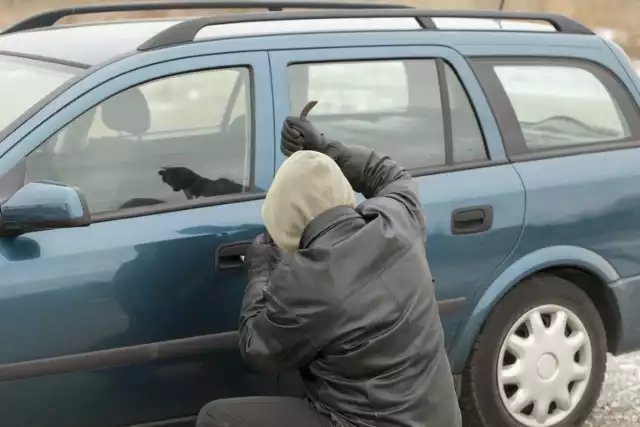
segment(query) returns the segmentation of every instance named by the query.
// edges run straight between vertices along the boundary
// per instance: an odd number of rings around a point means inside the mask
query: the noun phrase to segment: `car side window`
[[[290,97],[291,114],[298,114],[306,103],[311,100],[320,101],[312,111],[309,118],[329,137],[340,140],[348,144],[364,145],[391,156],[403,166],[412,170],[488,159],[481,130],[470,101],[457,75],[449,65],[444,64],[445,73],[439,73],[436,59],[411,59],[407,60],[388,60],[294,64],[289,67]],[[446,83],[447,105],[443,104],[442,89]]]
[[[226,68],[181,74],[152,81],[128,89],[104,101],[71,122],[26,158],[26,182],[48,180],[78,187],[86,197],[92,214],[97,214],[162,203],[181,204],[192,196],[164,181],[160,171],[166,168],[185,168],[218,183],[206,196],[226,195],[251,191],[252,121],[250,74],[249,68]]]
[[[555,65],[552,60],[547,64],[510,64],[501,62],[493,68],[513,108],[524,137],[527,151],[533,152],[551,149],[620,141],[630,138],[633,135],[623,111],[629,103],[628,95],[622,95],[622,99],[613,94],[612,90],[621,93],[625,92],[618,81],[608,73],[593,66],[584,66],[560,63]]]

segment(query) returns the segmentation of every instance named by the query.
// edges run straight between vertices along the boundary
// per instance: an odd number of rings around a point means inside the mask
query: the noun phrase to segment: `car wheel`
[[[556,276],[540,274],[524,280],[499,302],[487,319],[470,357],[462,379],[461,405],[464,424],[468,426],[497,427],[544,427],[581,425],[591,412],[600,394],[605,373],[607,347],[605,330],[598,311],[586,293],[570,282]]]

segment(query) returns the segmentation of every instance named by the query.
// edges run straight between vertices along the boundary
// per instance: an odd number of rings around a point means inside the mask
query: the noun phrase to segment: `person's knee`
[[[202,408],[197,418],[196,427],[227,427],[228,425],[225,419],[226,414],[225,407],[225,401],[220,400],[209,403]]]

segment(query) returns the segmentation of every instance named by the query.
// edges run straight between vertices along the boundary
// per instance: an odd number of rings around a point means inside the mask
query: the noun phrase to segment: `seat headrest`
[[[101,116],[104,124],[112,130],[120,132],[125,132],[135,136],[140,136],[148,131],[150,127],[150,112],[147,100],[139,88],[135,87],[124,91],[106,100],[101,106]]]
[[[228,133],[235,136],[236,135],[244,137],[246,133],[246,115],[240,115],[232,121],[228,129]]]

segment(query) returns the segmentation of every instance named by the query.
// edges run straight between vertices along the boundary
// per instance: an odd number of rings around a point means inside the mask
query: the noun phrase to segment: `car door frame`
[[[127,89],[147,82],[181,74],[222,68],[246,66],[251,69],[253,138],[253,155],[252,168],[255,186],[266,190],[270,186],[274,173],[273,105],[271,87],[271,74],[267,53],[262,50],[237,53],[213,53],[197,56],[190,52],[182,57],[174,55],[168,61],[160,56],[153,56],[154,62],[135,68],[116,68],[116,72],[110,75],[102,68],[94,73],[100,73],[100,80],[91,74],[72,85],[21,125],[0,144],[0,175],[9,171],[30,153],[82,114],[111,97]],[[237,330],[221,333],[93,352],[0,364],[0,382],[13,381],[36,377],[128,365],[136,363],[203,354],[214,349],[237,348]],[[127,218],[259,199],[265,197],[262,193],[217,197],[213,199],[168,206],[151,206],[141,209],[98,215],[92,222],[116,221]],[[46,116],[51,109],[56,112]]]
[[[458,52],[454,49],[446,46],[425,44],[417,45],[398,44],[385,46],[350,46],[335,48],[314,48],[268,51],[271,66],[273,86],[273,92],[278,94],[274,99],[274,111],[275,123],[281,123],[290,113],[289,101],[290,97],[287,67],[296,63],[378,60],[429,59],[443,60],[451,65],[462,81],[473,106],[484,137],[490,164],[506,163],[507,159],[498,128],[482,88],[467,60]],[[471,166],[456,165],[452,166],[428,168],[415,176],[420,176],[457,170]],[[276,168],[284,161],[284,155],[276,149]],[[276,127],[274,137],[277,142],[280,137],[280,130]]]

